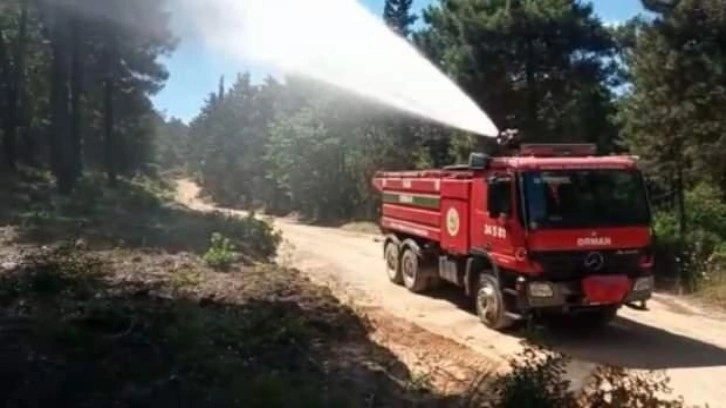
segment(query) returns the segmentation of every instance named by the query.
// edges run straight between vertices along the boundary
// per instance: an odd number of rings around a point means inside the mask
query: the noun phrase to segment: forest
[[[680,374],[679,390],[718,398],[715,370],[725,362],[716,321],[661,305],[650,314],[687,322],[690,331],[646,325],[627,315],[606,335],[574,339],[586,355],[570,356],[562,341],[529,321],[511,336],[522,341],[521,352],[498,362],[463,345],[376,307],[361,307],[326,283],[318,283],[290,245],[291,235],[273,216],[297,215],[302,221],[323,226],[375,222],[379,203],[369,180],[376,170],[421,169],[461,162],[472,152],[488,149],[491,141],[398,112],[303,77],[269,77],[258,83],[248,72],[220,80],[190,123],[161,113],[152,101],[171,77],[164,61],[178,46],[166,0],[0,0],[0,405],[10,407],[45,406],[268,406],[683,407],[683,400],[668,401],[668,374],[645,372],[644,367]],[[656,263],[662,289],[677,289],[726,306],[726,76],[726,4],[721,0],[642,0],[647,13],[622,23],[605,24],[585,0],[435,0],[419,14],[412,11],[413,0],[386,0],[382,20],[450,77],[489,114],[500,129],[517,129],[526,142],[594,142],[602,154],[627,153],[639,156],[648,181],[654,216]],[[577,391],[565,375],[572,358],[595,365]],[[296,225],[320,230],[333,241],[347,231]],[[352,247],[377,244],[363,233]],[[602,353],[608,354],[616,367],[603,366]],[[467,319],[454,301],[450,309]]]
[[[60,192],[70,193],[86,173],[104,173],[111,187],[120,178],[171,171],[193,175],[208,196],[225,206],[259,210],[275,215],[295,213],[312,222],[328,223],[375,219],[377,199],[369,184],[374,171],[444,166],[465,159],[470,152],[486,148],[486,140],[387,109],[319,83],[293,76],[254,83],[246,73],[220,80],[219,89],[211,91],[198,116],[188,123],[156,111],[150,98],[162,88],[169,74],[159,60],[174,51],[176,43],[162,1],[6,0],[0,6],[0,99],[3,172],[28,167],[50,171]],[[626,152],[639,156],[648,176],[664,275],[691,291],[717,271],[726,255],[726,117],[722,113],[726,98],[726,6],[719,0],[642,1],[647,13],[616,25],[603,23],[587,1],[557,0],[438,0],[414,16],[411,0],[386,0],[383,20],[457,83],[485,109],[501,129],[517,128],[525,141],[596,143],[601,153]]]

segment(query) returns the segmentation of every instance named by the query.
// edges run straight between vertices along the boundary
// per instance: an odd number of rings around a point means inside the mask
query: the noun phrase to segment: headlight
[[[553,297],[554,293],[552,286],[548,283],[542,282],[531,282],[528,289],[530,297],[544,298],[549,297]]]
[[[633,292],[641,292],[652,291],[654,286],[654,279],[651,275],[647,277],[643,277],[637,279],[633,287]]]

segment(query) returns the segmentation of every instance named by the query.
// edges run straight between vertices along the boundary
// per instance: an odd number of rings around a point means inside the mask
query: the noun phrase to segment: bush
[[[570,360],[567,356],[533,343],[525,343],[525,350],[509,361],[511,370],[492,379],[479,382],[470,394],[466,406],[498,408],[587,408],[594,407],[609,408],[632,407],[651,407],[680,408],[685,405],[681,399],[668,399],[667,395],[671,393],[668,379],[664,374],[655,372],[631,373],[622,368],[602,367],[596,368],[582,390],[573,390],[570,382],[565,377],[567,366]]]
[[[45,248],[38,252],[32,254],[25,259],[20,268],[15,274],[8,274],[0,276],[0,303],[21,296],[27,296],[41,298],[72,294],[76,297],[93,297],[94,288],[105,274],[105,265],[101,260],[83,251],[77,249],[74,243],[66,243],[54,248]]]
[[[726,265],[723,261],[724,257],[717,254],[726,254],[726,206],[717,190],[709,185],[701,184],[686,194],[687,235],[681,240],[676,214],[669,212],[658,212],[654,218],[654,228],[657,236],[656,253],[656,275],[667,279],[688,291],[697,291],[701,284],[715,275],[719,275]]]
[[[503,408],[562,408],[573,406],[574,396],[569,390],[569,382],[563,379],[568,359],[560,354],[549,352],[535,346],[530,346],[524,350],[519,358],[513,359],[510,364],[513,371],[496,379],[493,390],[497,400],[495,406]]]
[[[204,261],[212,268],[225,271],[236,261],[237,256],[234,245],[231,244],[230,240],[219,233],[216,232],[212,234],[211,241],[211,245],[209,249],[203,257]]]

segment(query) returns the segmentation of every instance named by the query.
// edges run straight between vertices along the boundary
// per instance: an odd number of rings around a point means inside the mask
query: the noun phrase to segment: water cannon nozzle
[[[509,150],[510,152],[514,152],[518,151],[521,145],[521,139],[520,134],[518,129],[507,129],[500,132],[499,136],[497,138],[497,144],[506,150]]]

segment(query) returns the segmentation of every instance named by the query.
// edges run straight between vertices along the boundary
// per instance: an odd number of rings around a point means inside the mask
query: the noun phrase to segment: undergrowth
[[[210,241],[210,247],[203,257],[204,261],[212,268],[226,272],[238,257],[235,252],[235,248],[229,239],[216,232],[212,234]]]
[[[204,213],[195,212],[171,200],[173,193],[171,182],[141,177],[129,180],[121,180],[117,188],[109,189],[101,177],[90,175],[83,179],[71,196],[58,196],[49,180],[34,178],[31,182],[16,178],[12,184],[3,187],[3,200],[0,204],[0,222],[20,226],[20,242],[42,244],[76,239],[82,237],[93,249],[106,249],[118,247],[161,249],[172,252],[187,251],[202,255],[209,249],[209,237],[215,232],[224,235],[235,248],[247,258],[266,261],[274,258],[282,237],[269,223],[254,217],[239,218],[218,212]]]
[[[510,371],[494,377],[483,376],[468,393],[465,406],[472,407],[509,408],[627,408],[631,407],[652,408],[679,408],[686,407],[681,399],[671,399],[670,395],[669,380],[664,374],[658,372],[632,373],[620,368],[604,366],[595,369],[583,390],[573,390],[570,382],[566,378],[566,370],[570,359],[564,355],[527,341],[522,352],[510,360]]]
[[[304,281],[292,271],[267,269],[257,274],[251,269],[243,291],[228,291],[229,300],[219,300],[220,292],[207,293],[205,287],[231,286],[240,275],[221,274],[225,279],[217,283],[213,272],[186,265],[165,276],[153,271],[137,276],[123,270],[124,260],[98,256],[66,247],[33,251],[12,271],[0,275],[0,343],[0,405],[11,408],[43,405],[85,407],[110,406],[320,407],[363,406],[375,395],[375,406],[398,406],[411,398],[422,402],[436,397],[422,391],[409,389],[368,366],[373,365],[390,366],[396,359],[366,339],[367,326],[352,311]],[[361,343],[367,361],[340,361],[335,352],[350,342]]]

